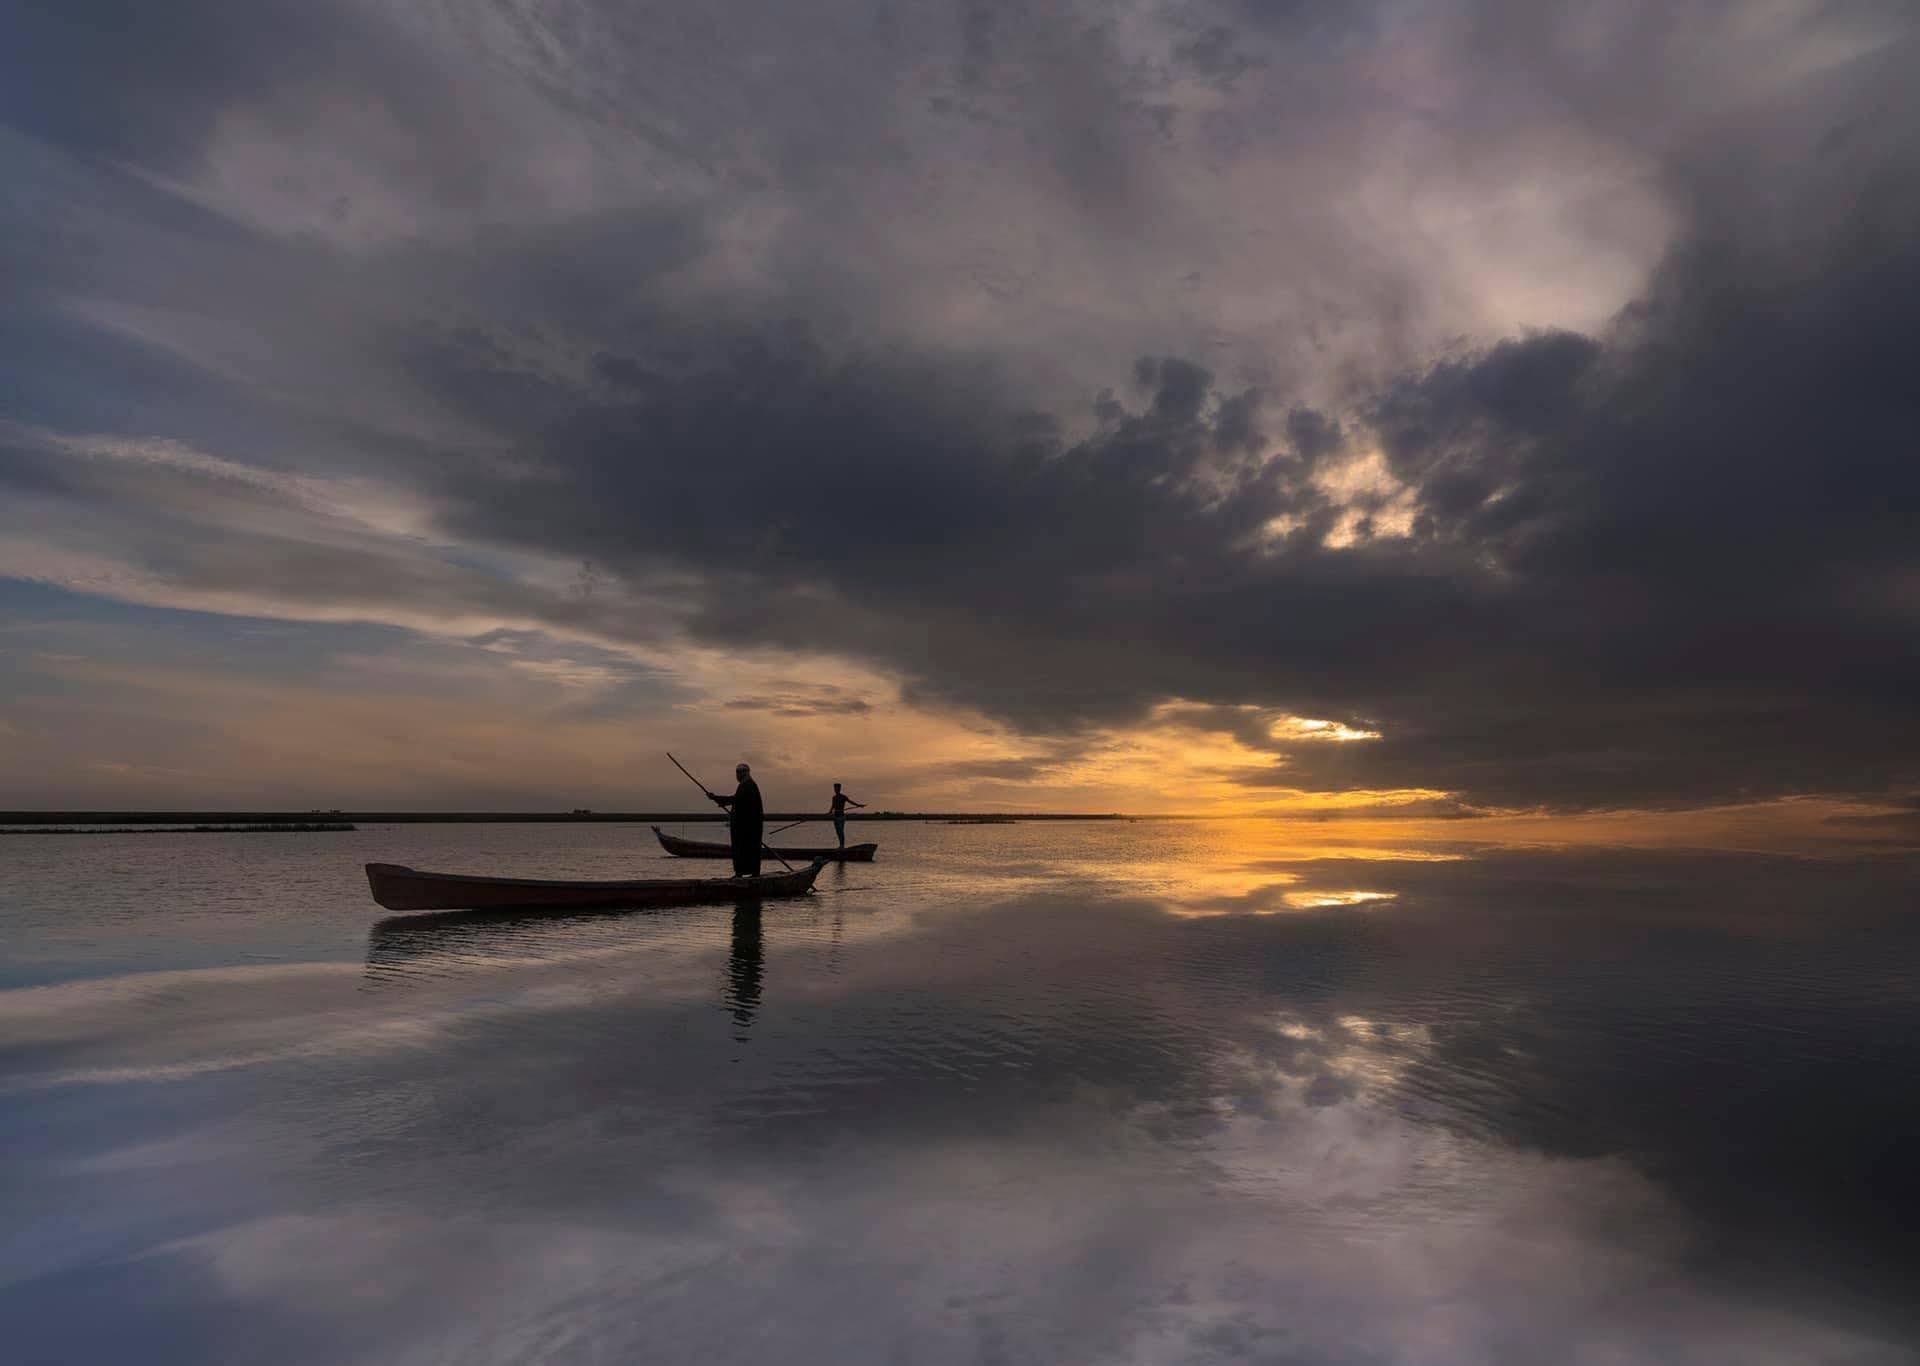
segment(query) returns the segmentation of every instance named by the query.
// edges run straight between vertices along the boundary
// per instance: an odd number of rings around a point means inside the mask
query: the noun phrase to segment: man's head
[[[841,790],[842,784],[836,781],[833,786],[835,792],[839,792]]]
[[[748,777],[750,772],[749,764],[741,762],[736,765],[735,771],[737,779],[744,779]]]

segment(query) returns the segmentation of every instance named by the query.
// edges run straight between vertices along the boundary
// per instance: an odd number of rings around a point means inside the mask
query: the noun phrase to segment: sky
[[[1545,4],[1529,0],[1209,0],[655,5],[604,0],[0,1],[0,807],[652,808],[698,801],[662,750],[716,782],[748,758],[776,808],[821,805],[834,779],[875,808],[1231,812],[1577,838],[1874,844],[1920,837],[1920,123],[1920,16],[1907,0]]]

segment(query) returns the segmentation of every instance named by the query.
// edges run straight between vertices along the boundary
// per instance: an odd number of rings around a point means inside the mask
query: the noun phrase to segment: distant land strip
[[[131,826],[83,824],[36,825],[25,828],[0,828],[0,835],[78,835],[144,833],[294,833],[349,832],[357,830],[355,824],[343,822],[291,822],[180,825],[155,823]]]
[[[436,812],[346,811],[332,809],[297,811],[38,811],[26,810],[0,811],[0,825],[255,825],[282,828],[292,824],[489,823],[672,823],[725,822],[726,814],[715,810],[687,812]],[[896,812],[848,813],[847,822],[898,821],[998,823],[1041,821],[1126,821],[1140,818],[1117,813]],[[831,817],[819,811],[767,812],[768,824],[804,820],[827,820]]]

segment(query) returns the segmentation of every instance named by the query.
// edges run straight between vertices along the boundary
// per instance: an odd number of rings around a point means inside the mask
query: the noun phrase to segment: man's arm
[[[719,806],[724,809],[729,808],[733,799],[729,797],[723,797],[710,791],[705,794]]]
[[[849,798],[848,800],[850,805],[857,807],[864,807],[865,803]]]

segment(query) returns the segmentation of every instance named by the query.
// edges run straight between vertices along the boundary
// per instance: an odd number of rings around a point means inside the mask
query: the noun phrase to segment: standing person
[[[842,783],[834,782],[831,803],[831,814],[838,843],[841,849],[845,849],[845,810],[847,806],[863,807],[864,803],[859,802],[842,793]]]
[[[764,811],[760,790],[750,774],[750,765],[742,762],[736,765],[737,791],[730,797],[721,797],[709,791],[707,795],[728,812],[734,877],[759,876],[763,838]]]

